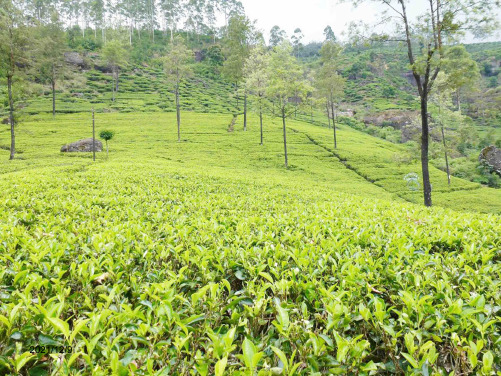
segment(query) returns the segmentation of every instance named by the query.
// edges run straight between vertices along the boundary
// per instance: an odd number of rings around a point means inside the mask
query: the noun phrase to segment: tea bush
[[[90,132],[88,115],[40,116],[22,126],[18,140],[25,150],[24,160],[6,161],[7,151],[0,150],[0,369],[2,374],[159,375],[310,375],[333,374],[351,375],[392,374],[405,375],[495,374],[501,372],[501,318],[500,216],[492,214],[463,213],[438,207],[429,209],[403,201],[404,173],[414,166],[404,164],[393,176],[389,167],[396,145],[381,140],[371,149],[364,144],[366,135],[344,126],[339,130],[339,160],[329,151],[330,131],[299,122],[289,122],[291,170],[282,168],[280,123],[266,119],[265,145],[260,146],[257,119],[252,117],[248,132],[241,131],[241,118],[232,133],[227,131],[232,115],[185,114],[181,144],[175,137],[175,114],[97,114],[97,130],[112,126],[117,132],[113,153],[106,164],[102,154],[94,164],[89,154],[65,155],[59,152],[60,144]],[[491,190],[475,188],[448,191],[434,179],[435,196],[442,194],[447,200],[472,203]],[[35,346],[66,346],[66,354],[29,352]],[[379,186],[360,176],[354,169],[361,170]],[[6,132],[1,131],[0,142],[5,144]]]

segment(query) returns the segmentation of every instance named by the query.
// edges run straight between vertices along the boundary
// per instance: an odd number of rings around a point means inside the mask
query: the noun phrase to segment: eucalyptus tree
[[[21,67],[28,66],[30,54],[29,52],[30,42],[29,29],[27,26],[26,21],[20,8],[11,0],[0,0],[0,76],[5,77],[7,81],[7,99],[9,111],[9,118],[11,142],[10,151],[10,160],[14,159],[16,147],[15,132],[15,108],[14,101],[13,86],[16,81],[15,78],[19,75]]]
[[[179,143],[181,141],[180,132],[181,119],[180,112],[180,88],[182,83],[193,74],[190,64],[193,58],[193,52],[185,46],[182,37],[175,37],[173,42],[169,46],[168,51],[164,59],[164,70],[167,83],[173,86],[174,90],[176,105],[178,139]]]
[[[218,10],[222,12],[224,17],[225,23],[225,28],[228,28],[230,18],[237,15],[244,15],[244,8],[241,2],[237,0],[217,0],[218,6]]]
[[[108,65],[111,67],[113,80],[112,81],[112,101],[115,101],[116,93],[118,93],[119,85],[119,77],[120,69],[127,64],[127,52],[123,45],[120,41],[116,40],[112,40],[105,45],[102,51],[103,56]]]
[[[54,11],[56,3],[50,0],[24,0],[22,6],[23,13],[27,17],[31,17],[37,21],[37,23],[42,24],[46,22],[50,21],[52,12]]]
[[[203,32],[204,24],[204,8],[205,0],[188,0],[185,6],[186,12],[185,29],[192,32],[196,35],[199,42],[199,35]]]
[[[115,5],[118,15],[126,19],[129,38],[129,45],[132,45],[134,31],[137,23],[137,16],[140,12],[139,0],[118,0]]]
[[[206,25],[210,34],[212,34],[213,38],[213,43],[216,43],[216,29],[218,6],[219,0],[205,0],[204,5],[204,16],[206,21]]]
[[[56,85],[57,81],[63,78],[65,71],[65,64],[64,53],[66,48],[64,31],[61,23],[58,14],[54,12],[51,22],[44,26],[40,26],[40,31],[38,43],[38,50],[36,54],[34,67],[41,82],[50,84],[52,93],[52,111],[54,117],[56,113]]]
[[[413,9],[423,9],[421,13],[410,13],[407,7],[409,2],[405,0],[351,0],[355,5],[371,2],[380,4],[386,8],[386,13],[381,23],[395,22],[398,29],[402,31],[401,41],[405,43],[409,61],[420,99],[421,133],[421,159],[423,186],[424,203],[427,207],[432,205],[432,192],[429,169],[429,125],[428,106],[429,96],[439,72],[445,55],[444,42],[452,41],[467,31],[479,34],[487,32],[497,23],[497,9],[500,0],[413,0]],[[386,34],[383,39],[390,39]]]
[[[447,75],[448,86],[454,91],[456,97],[456,101],[459,111],[461,111],[461,103],[460,92],[463,87],[467,86],[471,86],[480,79],[480,72],[477,63],[472,59],[470,54],[468,53],[463,45],[458,45],[447,48],[443,64],[444,71]]]
[[[329,41],[336,42],[336,37],[333,30],[332,29],[330,25],[326,26],[323,32],[323,33],[325,37],[325,41]]]
[[[287,40],[274,48],[270,58],[269,69],[269,82],[267,91],[267,95],[270,100],[274,101],[274,115],[279,116],[282,120],[284,149],[285,167],[288,168],[286,120],[295,110],[294,101],[304,101],[310,88],[304,77],[304,70],[293,55],[293,49],[291,45]]]
[[[270,31],[270,35],[269,44],[272,48],[277,46],[284,41],[287,37],[287,35],[285,31],[281,29],[278,25],[274,25]]]
[[[449,187],[451,184],[451,180],[448,154],[448,150],[445,132],[445,122],[453,117],[454,113],[450,108],[451,96],[453,91],[449,84],[449,78],[442,72],[440,72],[437,77],[436,82],[435,89],[432,94],[431,98],[438,110],[437,118],[441,131],[444,153],[444,157],[446,165],[446,170]]]
[[[149,32],[151,36],[151,39],[154,43],[155,39],[155,30],[158,26],[157,19],[157,11],[156,0],[144,0],[144,7],[143,5],[144,13],[143,22]]]
[[[101,39],[104,44],[105,42],[105,27],[106,7],[107,3],[103,0],[92,0],[90,3],[90,8],[89,15],[94,27],[94,35],[97,40],[97,33],[98,27],[101,31]]]
[[[301,47],[301,42],[304,37],[304,34],[303,34],[301,29],[300,28],[296,28],[294,31],[294,33],[291,38],[292,43],[296,54],[296,57],[299,58],[299,54]]]
[[[323,45],[320,52],[321,58],[320,57],[321,65],[316,73],[315,80],[315,85],[318,95],[325,99],[327,108],[327,115],[329,119],[329,126],[330,124],[329,110],[331,112],[332,118],[334,142],[334,148],[337,148],[336,109],[336,104],[340,102],[340,100],[344,93],[345,79],[337,73],[337,66],[341,47],[332,41],[326,41]]]
[[[263,145],[263,109],[265,101],[266,92],[268,87],[269,79],[269,61],[270,57],[264,45],[256,45],[251,51],[250,55],[245,64],[244,70],[245,84],[247,91],[256,97],[259,114],[260,124],[260,144]]]
[[[254,40],[254,27],[250,20],[245,16],[240,15],[236,15],[230,18],[226,36],[223,40],[223,52],[226,59],[223,64],[222,74],[235,84],[235,90],[237,97],[237,109],[238,107],[238,88],[243,79],[243,71],[246,60],[247,61],[250,51],[250,47]],[[244,86],[244,130],[247,130],[247,92]]]
[[[169,30],[171,42],[174,38],[174,33],[177,29],[177,25],[184,14],[184,9],[182,0],[160,0],[159,4],[161,11],[165,24],[166,30]]]

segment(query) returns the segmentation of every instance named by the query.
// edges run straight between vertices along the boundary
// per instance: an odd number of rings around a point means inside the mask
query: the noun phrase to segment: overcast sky
[[[317,41],[323,41],[323,30],[328,24],[332,27],[337,37],[341,38],[341,33],[346,30],[348,24],[352,21],[362,20],[367,23],[372,24],[376,23],[376,17],[384,8],[380,5],[366,3],[356,9],[349,3],[340,4],[335,0],[241,0],[250,19],[257,20],[258,27],[265,32],[265,37],[267,41],[270,29],[276,24],[286,31],[290,38],[294,30],[299,27],[305,36],[304,42]],[[409,13],[418,9],[420,2],[412,1],[409,6]],[[499,34],[490,40],[500,40],[501,36]],[[497,14],[501,17],[501,11]]]

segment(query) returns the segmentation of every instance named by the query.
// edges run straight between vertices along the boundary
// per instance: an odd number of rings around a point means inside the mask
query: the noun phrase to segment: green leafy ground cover
[[[22,159],[6,162],[8,152],[0,148],[0,372],[10,374],[219,374],[425,374],[492,374],[501,371],[500,274],[501,224],[499,215],[464,213],[438,207],[429,209],[403,201],[410,198],[398,177],[416,166],[390,173],[389,163],[397,145],[378,140],[343,126],[339,132],[340,148],[332,155],[328,130],[295,121],[289,124],[290,170],[284,170],[280,125],[267,122],[264,146],[260,146],[256,118],[246,133],[238,122],[233,133],[227,131],[232,115],[183,114],[182,143],[175,142],[174,114],[113,114],[98,114],[98,128],[115,130],[108,161],[103,152],[94,164],[88,154],[59,154],[60,145],[89,135],[89,114],[63,115],[54,120],[42,114],[19,127],[18,140]],[[451,193],[437,180],[445,178],[439,170],[433,172],[435,196],[456,197],[443,204],[472,210],[476,204],[470,193],[495,199],[494,191],[455,179]],[[72,345],[72,354],[29,354],[30,345]],[[0,145],[8,141],[6,126],[0,134]]]
[[[99,112],[121,112],[125,113],[138,112],[156,112],[175,111],[174,100],[174,95],[166,83],[162,69],[154,66],[142,67],[126,70],[120,74],[119,85],[119,91],[115,102],[112,102],[112,79],[111,75],[96,70],[76,71],[72,73],[73,80],[69,80],[64,90],[59,90],[56,95],[57,113],[78,113],[94,109]],[[183,110],[205,113],[224,113],[235,112],[236,101],[233,97],[233,87],[214,75],[206,65],[196,63],[193,67],[196,75],[181,85],[181,103]],[[32,98],[23,112],[29,115],[51,113],[52,109],[51,95],[47,94]]]

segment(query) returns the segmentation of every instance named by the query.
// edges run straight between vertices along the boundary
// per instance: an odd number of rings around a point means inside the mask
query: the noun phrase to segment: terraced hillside
[[[401,175],[417,167],[390,163],[398,147],[344,127],[339,130],[339,149],[332,153],[329,130],[291,120],[288,130],[291,169],[284,169],[280,125],[266,119],[265,145],[260,146],[255,118],[245,133],[239,123],[229,133],[230,115],[183,114],[182,143],[176,142],[174,114],[110,114],[97,115],[97,128],[115,130],[109,160],[102,153],[94,164],[88,155],[59,153],[60,145],[90,135],[90,114],[63,115],[54,120],[45,115],[34,116],[19,129],[20,158],[8,163],[6,151],[0,148],[0,370],[2,374],[184,375],[359,374],[492,374],[501,370],[499,303],[500,297],[500,216],[491,214],[462,213],[438,207],[430,209],[404,202],[420,198],[407,191]],[[436,202],[461,209],[499,212],[498,192],[454,179],[452,193],[445,188],[443,172],[432,171]],[[6,145],[8,135],[4,126],[0,134],[0,145]],[[480,195],[486,198],[482,206],[475,199]]]
[[[167,112],[175,110],[174,95],[171,88],[165,81],[165,76],[161,67],[153,66],[142,66],[125,71],[120,74],[119,91],[116,100],[112,101],[112,75],[93,69],[82,71],[78,70],[72,73],[73,80],[69,80],[64,90],[58,90],[56,95],[57,113],[77,113],[94,109],[99,112],[114,112],[118,111],[123,113],[138,112]],[[202,65],[194,65],[195,75],[181,85],[181,103],[183,110],[205,113],[228,113],[235,112],[236,101],[233,88],[219,77],[215,78],[209,67]],[[52,100],[50,95],[42,95],[31,99],[24,112],[29,115],[52,112]]]

